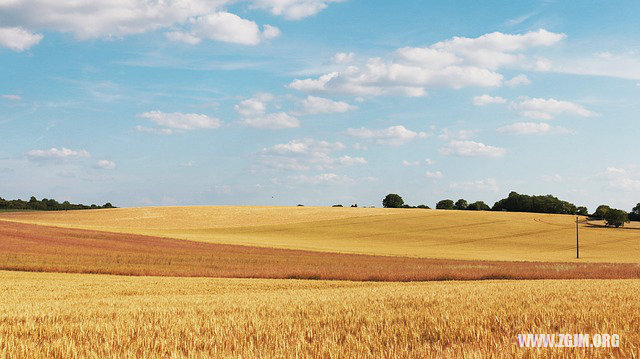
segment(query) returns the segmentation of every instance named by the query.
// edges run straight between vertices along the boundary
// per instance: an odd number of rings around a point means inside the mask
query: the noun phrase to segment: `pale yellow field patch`
[[[37,224],[159,236],[207,242],[333,252],[455,259],[523,261],[575,261],[575,216],[525,213],[368,208],[288,207],[149,207],[83,211],[10,213],[0,214],[0,219]],[[582,223],[580,228],[581,262],[640,262],[640,229],[636,223],[622,228],[602,228]]]

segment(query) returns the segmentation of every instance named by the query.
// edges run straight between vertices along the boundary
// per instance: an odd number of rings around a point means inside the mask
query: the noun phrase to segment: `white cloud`
[[[416,48],[407,47],[396,50],[390,61],[379,58],[370,58],[364,64],[348,66],[341,70],[328,73],[317,78],[297,79],[289,84],[290,88],[302,91],[378,96],[388,94],[400,94],[406,96],[424,96],[428,88],[437,87],[461,88],[470,86],[491,87],[502,86],[503,75],[497,72],[499,68],[509,66],[518,68],[523,67],[526,59],[524,52],[531,48],[542,46],[550,46],[565,38],[564,34],[551,33],[544,29],[520,35],[505,34],[497,32],[474,38],[455,37],[448,40],[436,43],[428,47]],[[520,77],[513,82],[523,82],[524,78]]]
[[[276,37],[281,33],[278,29],[272,26],[265,27],[262,33],[257,24],[250,20],[244,19],[234,14],[226,12],[219,12],[200,17],[193,21],[191,35],[196,37],[244,45],[256,45],[260,43],[263,38],[272,38]]]
[[[362,127],[358,129],[352,128],[347,129],[346,133],[351,136],[359,138],[370,139],[380,144],[396,146],[404,144],[418,138],[424,138],[428,137],[428,134],[424,132],[414,132],[400,125],[392,126],[385,129],[379,129],[373,130]]]
[[[21,27],[0,27],[0,46],[10,49],[17,52],[21,52],[26,50],[39,43],[43,37],[43,35],[31,32]],[[0,9],[2,9],[2,5],[0,5]]]
[[[634,80],[640,80],[640,58],[637,53],[632,52],[616,53],[605,52],[593,54],[580,54],[564,56],[554,60],[553,66],[550,66],[549,70],[554,72],[580,75],[601,76]]]
[[[341,101],[334,101],[330,99],[319,97],[309,96],[301,102],[305,113],[308,114],[336,113],[342,113],[353,110],[357,109],[357,107]]]
[[[263,93],[257,95],[253,97],[242,101],[234,107],[239,114],[243,116],[251,116],[260,115],[266,113],[268,103],[274,99],[273,95],[267,93]]]
[[[608,184],[610,188],[617,190],[630,191],[640,191],[640,174],[632,168],[629,170],[623,168],[613,167],[608,167],[603,174],[604,178],[608,179]]]
[[[527,98],[520,101],[512,103],[512,107],[520,112],[521,115],[527,117],[535,119],[546,120],[552,119],[557,115],[571,115],[583,117],[588,117],[595,116],[596,113],[586,109],[582,105],[567,101],[562,101],[551,98],[547,99],[539,98]]]
[[[20,95],[12,94],[5,94],[1,95],[2,98],[8,100],[14,101],[18,101],[22,100],[22,97]]]
[[[626,170],[621,168],[612,167],[608,167],[606,170],[607,175],[608,174],[612,174],[616,175],[618,174],[622,174],[626,173]]]
[[[284,112],[279,112],[277,113],[273,113],[244,118],[241,121],[242,124],[249,127],[272,129],[295,128],[300,126],[299,120],[295,117],[288,114]]]
[[[444,176],[442,172],[438,171],[435,172],[427,171],[425,175],[426,175],[427,178],[434,179],[442,179]]]
[[[171,31],[173,32],[169,32],[165,33],[166,38],[171,41],[176,42],[182,42],[191,45],[195,45],[199,44],[202,40],[198,37],[192,34],[180,31]]]
[[[551,133],[549,132],[558,133],[569,133],[570,131],[564,127],[556,126],[552,126],[546,123],[524,122],[519,122],[512,124],[508,125],[498,128],[497,131],[501,133],[514,134],[520,135],[527,134],[534,134]]]
[[[172,29],[165,36],[172,41],[179,41],[194,45],[205,39],[248,45],[255,45],[266,39],[274,38],[280,35],[280,30],[270,25],[264,25],[262,29],[253,21],[245,19],[223,10],[226,5],[234,2],[230,0],[151,1],[147,0],[124,0],[118,1],[102,0],[80,3],[72,0],[26,0],[0,3],[0,11],[4,23],[15,27],[6,29],[45,29],[73,34],[79,39],[107,38],[120,37],[163,29]],[[11,41],[13,48],[20,51],[40,41],[41,35],[31,33],[27,30],[23,30],[17,41]],[[10,39],[16,39],[15,30]]]
[[[443,128],[440,133],[438,137],[443,140],[453,140],[451,139],[465,140],[470,139],[474,137],[476,132],[479,132],[476,130],[467,130],[451,131],[446,128]]]
[[[148,119],[161,127],[160,133],[171,134],[170,131],[161,132],[165,129],[183,131],[187,130],[210,129],[220,128],[222,122],[218,119],[203,114],[187,113],[188,114],[178,112],[172,113],[167,113],[159,111],[150,111],[138,115],[138,117]],[[158,131],[154,129],[150,129],[140,126],[135,127],[138,131],[149,132]]]
[[[100,160],[97,162],[97,166],[100,168],[107,170],[112,170],[116,168],[116,163],[112,161],[106,160]]]
[[[268,148],[264,148],[259,154],[260,162],[265,166],[273,169],[296,170],[322,170],[334,168],[338,166],[348,166],[368,163],[363,157],[353,157],[346,155],[333,157],[331,153],[341,151],[346,148],[343,143],[337,142],[319,141],[307,138],[302,140],[293,140],[287,143],[278,144]]]
[[[501,97],[497,96],[494,97],[487,94],[485,94],[480,96],[476,96],[473,98],[473,102],[475,106],[484,106],[490,104],[501,104],[506,103],[506,99],[505,99]]]
[[[531,82],[527,76],[523,74],[520,74],[516,76],[507,81],[505,81],[505,85],[509,87],[516,87],[522,85],[527,85],[531,83]]]
[[[332,59],[332,62],[336,64],[346,64],[352,62],[354,58],[354,53],[350,52],[349,53],[341,52],[337,52]]]
[[[85,158],[90,157],[90,153],[85,150],[74,150],[63,147],[60,149],[54,147],[48,150],[30,150],[27,154],[28,157],[33,160],[65,160],[79,158]]]
[[[420,161],[411,161],[403,160],[402,163],[403,166],[407,167],[414,166],[418,166],[420,165]]]
[[[427,158],[425,160],[425,164],[427,165],[431,165],[435,163],[435,161],[431,160],[433,159]]]
[[[289,20],[298,20],[315,15],[326,8],[330,2],[331,3],[341,2],[345,0],[252,0],[253,7],[258,8],[265,9],[278,16],[282,16]]]
[[[489,178],[488,179],[473,181],[462,182],[452,183],[450,186],[451,189],[457,189],[465,191],[488,191],[497,192],[499,188],[497,183],[495,179]]]
[[[496,147],[473,141],[451,141],[444,147],[440,149],[440,153],[447,155],[453,155],[465,157],[501,157],[505,155],[506,151],[504,148]]]

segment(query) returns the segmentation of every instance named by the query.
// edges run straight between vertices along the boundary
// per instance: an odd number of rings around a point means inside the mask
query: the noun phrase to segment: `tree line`
[[[40,201],[36,197],[32,196],[28,202],[20,199],[14,200],[6,200],[0,197],[0,209],[17,210],[39,210],[46,211],[69,210],[97,209],[104,208],[116,208],[111,203],[107,203],[101,206],[94,204],[89,205],[77,204],[73,204],[68,201],[65,201],[61,203],[53,199],[44,198]]]
[[[605,220],[607,225],[619,227],[630,221],[640,221],[640,202],[629,212],[603,205],[599,206],[593,214],[589,214],[587,207],[583,206],[578,206],[551,195],[533,195],[520,194],[516,192],[511,192],[507,197],[498,201],[491,207],[482,201],[477,201],[469,204],[465,199],[460,199],[455,202],[450,199],[446,199],[439,201],[436,205],[435,209],[452,210],[470,210],[524,212],[556,214],[567,214],[587,216],[597,219]],[[383,200],[383,207],[388,208],[417,208],[406,205],[401,197],[397,194],[388,194]],[[428,206],[422,205],[419,208],[430,208]]]

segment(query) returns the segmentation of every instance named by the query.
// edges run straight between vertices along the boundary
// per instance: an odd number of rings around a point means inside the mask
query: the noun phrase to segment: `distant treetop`
[[[19,210],[39,210],[46,211],[69,210],[94,209],[105,208],[116,208],[109,202],[101,206],[93,204],[89,206],[81,204],[71,204],[68,200],[61,203],[53,199],[44,198],[40,201],[36,197],[32,196],[28,202],[20,199],[14,200],[6,200],[0,197],[0,209]]]

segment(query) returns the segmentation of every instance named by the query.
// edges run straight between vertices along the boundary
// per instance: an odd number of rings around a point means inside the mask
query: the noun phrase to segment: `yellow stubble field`
[[[0,306],[0,356],[13,358],[62,357],[421,357],[532,357],[549,356],[571,358],[637,357],[640,349],[640,302],[636,300],[640,289],[640,280],[571,280],[388,283],[330,281],[148,277],[130,277],[103,275],[10,272],[0,271],[0,292],[4,294]],[[517,347],[518,333],[607,333],[620,335],[620,348],[554,348],[528,349]]]
[[[567,215],[495,212],[367,208],[288,207],[149,207],[83,211],[6,213],[0,214],[0,219],[34,224],[166,237],[204,242],[332,252],[448,259],[522,261],[572,261],[575,256],[575,217]],[[617,229],[600,227],[601,223],[580,223],[581,262],[640,262],[640,226],[636,223]]]

